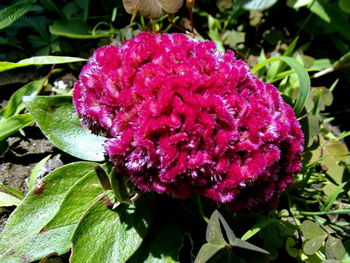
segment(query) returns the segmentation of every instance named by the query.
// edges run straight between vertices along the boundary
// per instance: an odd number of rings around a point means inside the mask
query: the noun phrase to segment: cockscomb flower
[[[192,39],[182,34],[158,34],[142,33],[120,46],[106,46],[98,49],[84,67],[74,88],[73,100],[77,112],[82,118],[82,123],[96,133],[103,133],[107,138],[105,149],[114,165],[123,173],[130,177],[133,183],[141,190],[168,194],[176,198],[184,199],[196,194],[210,198],[218,202],[226,203],[234,210],[251,209],[263,205],[268,206],[275,202],[280,192],[285,190],[293,181],[293,174],[301,169],[300,157],[303,150],[303,133],[291,107],[284,102],[275,87],[259,80],[244,62],[236,59],[232,51],[222,53],[217,50],[214,42]]]

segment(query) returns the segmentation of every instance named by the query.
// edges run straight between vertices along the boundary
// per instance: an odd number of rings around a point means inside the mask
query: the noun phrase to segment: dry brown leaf
[[[162,14],[163,13],[162,9],[156,0],[139,0],[138,2],[139,10],[142,16],[146,17],[144,18],[154,19],[159,18]]]
[[[138,0],[123,0],[123,5],[127,13],[132,14],[138,2]]]
[[[157,0],[157,1],[160,6],[165,12],[174,14],[175,13],[181,8],[183,4],[183,0]]]

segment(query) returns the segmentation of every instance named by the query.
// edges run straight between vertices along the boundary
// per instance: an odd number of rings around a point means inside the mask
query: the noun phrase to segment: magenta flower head
[[[283,101],[278,91],[274,86],[260,81],[243,61],[236,59],[232,51],[222,53],[217,50],[214,42],[192,39],[182,34],[159,34],[141,33],[133,39],[125,42],[122,46],[106,46],[96,50],[82,71],[74,89],[73,100],[77,112],[82,118],[82,123],[94,132],[106,135],[107,139],[105,149],[110,159],[119,171],[130,177],[133,183],[141,190],[168,194],[176,198],[184,199],[196,194],[210,198],[217,202],[226,203],[234,210],[249,210],[264,206],[275,204],[280,192],[285,190],[293,181],[293,174],[300,170],[303,147],[303,133],[291,107]]]

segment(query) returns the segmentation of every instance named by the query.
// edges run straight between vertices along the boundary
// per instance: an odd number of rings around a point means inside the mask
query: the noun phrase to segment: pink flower
[[[193,40],[182,34],[158,34],[142,33],[133,39],[125,42],[122,46],[106,46],[97,50],[82,71],[79,80],[75,85],[73,99],[76,110],[82,118],[82,123],[96,133],[104,133],[108,138],[105,148],[110,159],[121,172],[128,175],[138,188],[144,191],[155,191],[159,193],[167,193],[176,198],[187,198],[193,194],[205,196],[219,202],[226,203],[235,210],[252,209],[258,205],[268,205],[275,202],[280,192],[286,190],[293,180],[292,175],[301,169],[300,157],[303,150],[303,135],[299,124],[290,106],[283,101],[278,91],[274,86],[260,81],[243,61],[236,59],[233,52],[220,53],[213,42]]]

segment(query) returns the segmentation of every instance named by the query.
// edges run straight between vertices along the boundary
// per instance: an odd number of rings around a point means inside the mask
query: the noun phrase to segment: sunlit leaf
[[[0,120],[0,141],[4,140],[5,139],[12,134],[25,127],[32,123],[34,121],[31,115],[29,114],[22,114],[18,115],[12,116],[11,117],[4,119]]]
[[[330,259],[334,258],[338,260],[341,260],[344,256],[346,252],[346,251],[341,240],[332,236],[329,236],[326,242],[326,252],[327,258],[331,258]]]
[[[12,187],[6,185],[0,184],[0,188],[1,188],[11,193],[21,199],[25,198],[24,197],[24,194],[20,191]]]
[[[77,115],[72,104],[72,98],[68,96],[39,96],[37,97],[25,97],[24,101],[30,113],[35,119],[45,136],[58,148],[72,155],[81,159],[93,161],[104,161],[104,150],[103,145],[106,138],[92,134],[90,131],[80,125],[79,117]]]
[[[7,194],[3,192],[0,192],[0,207],[17,206],[21,203],[21,200],[11,195]]]
[[[277,0],[238,0],[234,2],[234,4],[239,5],[246,9],[251,10],[263,10],[269,8],[277,2]]]
[[[307,239],[311,239],[319,236],[323,236],[327,234],[326,233],[318,224],[314,222],[309,220],[304,220],[300,227],[303,237]]]
[[[220,250],[224,247],[223,246],[211,243],[207,243],[203,245],[199,251],[195,259],[194,263],[204,263],[208,261],[211,258]]]
[[[86,59],[74,57],[53,56],[35,56],[37,57],[33,57],[26,59],[24,59],[16,63],[10,62],[0,62],[0,72],[16,68],[34,65],[41,65],[56,64],[60,64],[76,62],[81,62],[86,61]]]
[[[227,244],[223,236],[221,229],[219,217],[219,212],[216,210],[211,216],[207,227],[206,238],[207,242],[210,243],[221,246],[225,246]]]
[[[182,6],[183,4],[183,0],[171,0],[173,1],[165,0],[156,0],[162,9],[168,13],[173,13],[171,14],[177,13]]]
[[[321,247],[323,243],[327,236],[325,235],[321,235],[323,236],[317,236],[312,238],[308,240],[304,243],[303,250],[306,255],[312,255],[318,251]]]
[[[22,0],[7,7],[0,10],[0,30],[5,28],[9,26],[18,19],[22,17],[23,15],[29,11],[32,5],[35,1],[36,0]]]
[[[51,155],[49,155],[43,159],[36,164],[32,170],[31,174],[29,178],[28,187],[28,191],[30,191],[35,185],[38,177],[41,170],[49,159],[50,159]]]

